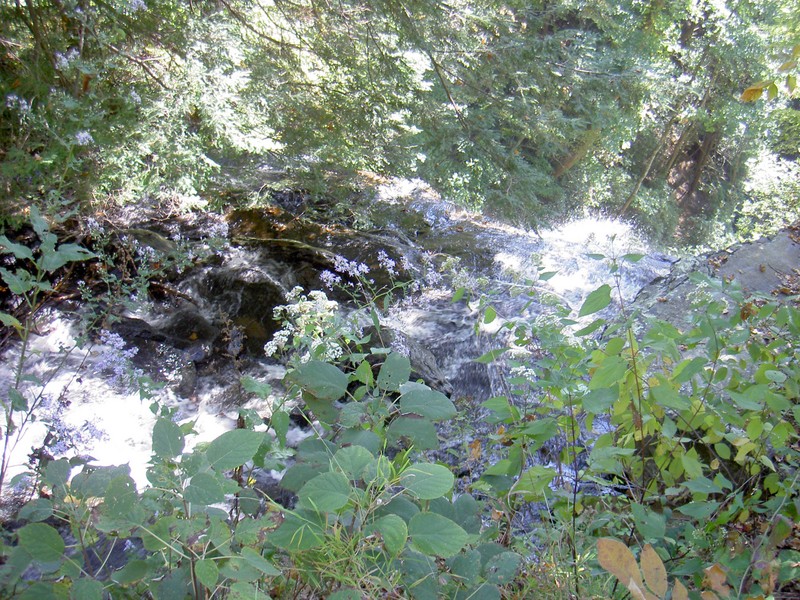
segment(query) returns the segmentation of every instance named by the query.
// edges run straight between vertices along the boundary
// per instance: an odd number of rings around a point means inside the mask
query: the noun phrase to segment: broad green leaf
[[[347,589],[345,590],[340,590],[331,595],[327,596],[327,600],[362,600],[363,596],[361,592],[353,589]]]
[[[135,485],[132,479],[127,475],[114,478],[109,484],[105,492],[105,501],[103,505],[103,513],[114,519],[124,519],[128,517],[136,504],[138,499]]]
[[[659,514],[643,505],[636,503],[632,503],[631,510],[635,526],[644,539],[662,539],[666,532],[666,519],[663,514]]]
[[[259,398],[266,398],[270,395],[272,388],[270,384],[257,380],[250,376],[243,376],[239,379],[243,389],[248,392],[256,394]]]
[[[276,577],[281,575],[281,571],[275,567],[272,563],[265,558],[258,552],[252,548],[247,547],[242,549],[241,556],[248,564],[254,567],[267,576]]]
[[[241,429],[236,429],[224,433],[210,443],[206,451],[206,455],[209,462],[214,469],[221,470],[233,469],[242,465],[253,458],[258,450],[264,438],[264,433]]]
[[[376,382],[378,387],[383,390],[397,392],[402,384],[408,381],[411,373],[410,360],[405,356],[396,352],[388,354],[381,368]]]
[[[62,559],[65,548],[65,544],[60,534],[52,527],[44,523],[32,523],[26,525],[19,529],[17,533],[20,546],[26,550],[34,560],[44,563],[56,562]]]
[[[595,319],[592,323],[581,329],[576,331],[574,335],[580,337],[591,334],[602,326],[606,323],[606,319],[598,318],[600,319]]]
[[[102,600],[103,596],[104,588],[103,584],[99,581],[92,579],[81,577],[73,582],[70,591],[70,600]]]
[[[321,401],[336,401],[345,395],[348,384],[348,376],[335,366],[328,363],[316,360],[311,360],[300,365],[286,375],[286,379],[302,388],[305,392]]]
[[[490,558],[487,562],[484,568],[484,575],[488,583],[499,585],[504,585],[510,583],[515,577],[522,560],[522,556],[514,552],[502,552]]]
[[[268,535],[268,539],[275,545],[290,552],[299,552],[320,547],[325,543],[325,537],[317,515],[306,511],[298,510],[286,513],[284,520],[279,527]]]
[[[484,318],[483,320],[485,324],[490,324],[496,319],[497,315],[496,310],[491,306],[487,306],[484,313]]]
[[[655,386],[650,389],[651,394],[658,405],[680,411],[691,408],[691,400],[687,397],[677,392],[673,387],[668,384],[664,384]]]
[[[513,487],[513,493],[522,495],[525,500],[530,501],[542,500],[549,488],[550,483],[557,475],[556,471],[552,468],[539,465],[535,465],[522,473]]]
[[[672,379],[675,383],[682,384],[688,382],[693,376],[702,371],[703,371],[708,361],[705,357],[696,357],[690,360],[684,360],[674,369]]]
[[[408,383],[402,388],[403,393],[399,401],[399,406],[401,414],[414,414],[435,421],[442,421],[452,419],[457,415],[457,411],[452,401],[440,392],[432,390],[426,386]]]
[[[474,361],[482,364],[490,364],[496,360],[501,356],[507,352],[510,348],[504,347],[491,350],[485,353],[479,357]]]
[[[622,358],[618,356],[608,356],[603,360],[594,373],[589,383],[589,387],[591,390],[610,387],[619,383],[626,374],[628,366],[626,361]]]
[[[640,261],[646,255],[638,253],[629,253],[620,257],[620,260],[632,263],[636,263]]]
[[[37,498],[26,503],[20,510],[18,516],[20,520],[35,522],[43,521],[49,518],[53,515],[53,505],[52,501],[46,498]]]
[[[507,398],[503,396],[497,396],[484,402],[480,405],[494,413],[490,418],[490,423],[495,423],[520,419],[519,409],[510,404]]]
[[[699,476],[689,480],[684,483],[685,487],[694,493],[709,494],[722,493],[722,488],[706,477]]]
[[[164,458],[172,458],[180,455],[184,448],[185,438],[179,426],[171,420],[164,418],[159,418],[153,428],[153,435],[152,448],[155,455]]]
[[[184,499],[191,504],[206,506],[224,501],[225,495],[221,483],[213,474],[206,472],[201,472],[192,477],[190,483],[185,489],[183,493]]]
[[[17,259],[24,260],[33,260],[33,255],[31,250],[27,246],[10,241],[5,235],[0,235],[0,248],[13,254]]]
[[[611,408],[616,400],[619,398],[619,385],[613,385],[609,387],[602,387],[597,389],[589,390],[587,394],[583,397],[583,408],[588,412],[596,415],[604,412]]]
[[[416,450],[432,450],[439,447],[439,441],[436,429],[432,422],[429,420],[412,416],[402,416],[394,419],[386,431],[388,440],[394,444],[400,444],[403,440],[407,440],[409,445]]]
[[[11,406],[12,410],[16,411],[20,411],[24,412],[28,410],[28,403],[26,399],[23,394],[19,392],[16,388],[8,388],[8,396],[11,402]]]
[[[433,513],[417,513],[409,522],[408,529],[412,547],[416,550],[426,555],[447,558],[456,554],[462,549],[469,539],[469,535],[456,523],[440,515]]]
[[[195,573],[200,583],[207,588],[212,589],[216,586],[219,576],[219,570],[214,560],[208,559],[200,559],[195,566]]]
[[[141,580],[150,574],[150,566],[145,560],[131,560],[121,569],[111,574],[111,580],[121,585],[128,585]]]
[[[400,483],[414,496],[423,500],[428,500],[441,497],[448,493],[452,488],[454,483],[454,477],[451,471],[444,466],[430,463],[416,463],[407,468],[401,475]]]
[[[44,252],[40,260],[40,268],[44,271],[50,273],[55,271],[68,263],[86,260],[95,257],[95,254],[76,244],[69,243],[65,244],[61,244],[55,252]]]
[[[331,460],[331,464],[333,468],[339,469],[351,480],[359,480],[365,467],[373,461],[374,457],[372,453],[364,447],[357,445],[353,445],[339,449]]]
[[[333,472],[327,472],[316,476],[305,484],[298,493],[298,505],[320,512],[330,512],[335,511],[343,507],[348,503],[351,491],[351,487],[347,477],[343,473]]]
[[[19,320],[14,317],[8,313],[0,312],[0,324],[7,327],[13,327],[18,330],[22,329],[22,325]]]
[[[45,474],[44,478],[46,483],[52,488],[62,488],[66,486],[69,480],[69,476],[71,471],[71,465],[67,459],[60,459],[48,463],[45,469]]]
[[[0,276],[6,283],[10,291],[16,295],[21,296],[38,286],[32,278],[30,274],[26,271],[22,270],[12,273],[4,268],[0,268]]]
[[[372,526],[374,530],[378,531],[381,535],[385,549],[391,555],[396,555],[400,553],[405,546],[408,535],[408,529],[405,521],[400,517],[394,514],[388,514],[376,520]]]
[[[589,294],[579,310],[579,317],[581,317],[596,313],[609,305],[611,301],[611,287],[607,284],[605,284],[600,287]]]

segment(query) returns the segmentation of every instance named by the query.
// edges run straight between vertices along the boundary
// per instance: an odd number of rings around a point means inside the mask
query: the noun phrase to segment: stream
[[[534,282],[576,310],[591,291],[611,280],[607,262],[595,255],[644,254],[639,262],[620,265],[622,293],[628,302],[649,282],[670,272],[674,259],[653,251],[625,223],[585,217],[548,231],[534,232],[511,227],[462,210],[439,198],[420,181],[396,180],[383,183],[369,206],[368,221],[356,229],[345,224],[320,224],[303,217],[310,211],[308,200],[300,193],[275,194],[271,207],[233,210],[224,217],[203,213],[160,219],[132,217],[123,234],[144,254],[181,252],[195,258],[173,275],[160,295],[137,296],[106,321],[105,331],[76,346],[81,319],[90,308],[77,302],[43,312],[25,358],[25,372],[36,376],[44,385],[30,384],[30,393],[41,399],[40,419],[28,425],[12,451],[10,476],[26,471],[30,454],[49,434],[52,457],[80,455],[96,464],[128,464],[137,485],[144,487],[154,415],[149,406],[155,401],[174,408],[180,422],[192,421],[197,435],[189,437],[191,443],[207,442],[233,427],[242,406],[268,416],[286,370],[280,360],[266,356],[263,347],[279,329],[272,312],[297,285],[305,291],[322,290],[346,312],[352,310],[347,293],[326,287],[326,272],[337,274],[337,264],[365,265],[376,289],[398,281],[416,281],[415,289],[386,312],[383,320],[394,349],[409,354],[416,375],[448,395],[474,419],[480,419],[479,403],[505,390],[503,369],[474,361],[499,343],[494,334],[506,319],[526,311],[532,317],[547,308],[513,292]],[[479,285],[496,291],[492,303],[498,319],[475,330],[481,316],[474,301],[452,302],[454,288]],[[0,386],[11,387],[21,347],[7,347],[0,365]],[[273,385],[274,394],[265,398],[246,392],[238,382],[243,375]],[[141,396],[136,382],[145,375],[158,384],[148,399]],[[298,425],[289,435],[294,444],[311,433]],[[540,273],[555,272],[546,282],[538,281]],[[446,440],[444,446],[458,447],[459,440]]]

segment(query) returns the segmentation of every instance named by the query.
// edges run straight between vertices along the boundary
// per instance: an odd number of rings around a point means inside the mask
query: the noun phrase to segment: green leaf
[[[618,356],[608,356],[602,362],[593,374],[589,384],[589,389],[593,390],[601,388],[607,388],[617,384],[624,378],[628,368],[627,362],[622,358]]]
[[[86,260],[97,256],[88,250],[76,244],[66,243],[68,244],[62,244],[53,252],[43,252],[39,262],[42,270],[49,273],[53,272],[70,262],[74,262]]]
[[[494,556],[488,560],[484,568],[485,577],[488,583],[499,585],[504,585],[510,583],[515,577],[522,560],[522,556],[514,552],[503,552]]]
[[[658,405],[680,411],[691,408],[691,400],[687,397],[679,393],[668,384],[664,384],[651,387],[650,392]]]
[[[276,577],[281,575],[281,571],[275,567],[272,563],[265,558],[258,552],[252,548],[246,547],[241,552],[242,558],[250,565],[256,568],[264,575],[272,577]]]
[[[607,322],[605,319],[600,318],[595,320],[587,326],[575,332],[575,336],[581,337],[592,333],[598,329]]]
[[[20,520],[33,522],[44,521],[53,515],[53,504],[51,500],[44,498],[37,498],[26,503],[20,510],[18,516]]]
[[[611,288],[608,284],[604,284],[599,288],[590,293],[579,310],[579,317],[581,317],[595,313],[603,309],[609,305],[611,301]]]
[[[558,475],[554,469],[540,465],[534,465],[521,474],[513,488],[514,493],[519,493],[527,501],[535,501],[543,499],[549,489],[550,482]]]
[[[210,443],[206,451],[206,455],[209,462],[214,469],[221,470],[233,469],[242,465],[254,457],[264,439],[265,433],[242,429],[236,429],[224,433]]]
[[[4,268],[0,268],[0,274],[11,292],[16,295],[21,296],[38,286],[37,285],[28,272],[23,270],[12,273]]]
[[[153,435],[152,448],[155,455],[162,458],[171,458],[180,455],[184,448],[185,438],[179,426],[171,420],[164,418],[159,418],[156,423],[153,429]]]
[[[714,501],[695,501],[680,507],[676,510],[686,515],[701,521],[708,519],[719,507],[721,503]]]
[[[335,401],[345,395],[349,381],[347,375],[332,364],[316,360],[311,360],[300,365],[286,375],[286,380],[297,385],[305,392],[321,401]]]
[[[45,470],[44,480],[51,488],[58,489],[64,488],[67,485],[72,467],[67,459],[61,459],[47,463]]]
[[[190,483],[185,489],[183,493],[184,499],[188,502],[197,505],[206,506],[224,501],[225,495],[220,481],[212,473],[203,472],[197,474],[192,477]]]
[[[485,310],[484,315],[484,320],[483,320],[485,324],[489,324],[495,320],[497,316],[496,310],[492,306],[488,306]]]
[[[114,519],[124,519],[128,517],[136,504],[138,499],[135,485],[132,479],[127,475],[113,478],[105,491],[105,501],[103,505],[103,513]]]
[[[20,546],[26,550],[34,560],[44,563],[56,562],[62,559],[65,548],[65,544],[62,538],[54,528],[44,523],[32,523],[26,525],[19,529],[17,533]]]
[[[348,478],[340,472],[327,472],[316,476],[305,484],[298,493],[298,505],[320,512],[330,512],[335,511],[343,507],[348,503],[351,491],[351,487]]]
[[[683,483],[685,487],[694,493],[709,494],[722,493],[722,488],[707,478],[702,476],[700,477],[696,477]]]
[[[128,585],[141,580],[150,574],[150,566],[145,560],[131,560],[121,569],[111,574],[111,580],[121,585]]]
[[[317,515],[306,511],[299,510],[286,513],[284,520],[279,527],[268,535],[268,539],[275,545],[290,552],[299,552],[320,547],[325,543],[325,537]]]
[[[460,301],[464,296],[466,292],[466,288],[464,287],[459,287],[455,292],[453,296],[451,301],[452,303],[456,303]]]
[[[103,597],[104,587],[102,583],[96,580],[82,577],[74,581],[70,590],[70,600],[102,600]]]
[[[631,510],[635,525],[640,534],[647,540],[651,540],[656,539],[661,540],[664,536],[666,532],[666,519],[663,514],[659,514],[648,508],[638,503],[632,503]]]
[[[629,253],[620,257],[620,260],[632,263],[636,263],[640,261],[646,255],[638,253]]]
[[[401,388],[403,393],[399,401],[399,406],[401,414],[414,414],[435,421],[442,421],[452,419],[457,415],[457,411],[452,401],[440,392],[432,390],[426,386],[409,382]]]
[[[195,566],[195,573],[200,583],[207,588],[214,589],[217,583],[219,576],[219,570],[214,560],[208,559],[200,559]]]
[[[33,260],[33,255],[31,250],[27,246],[10,241],[5,235],[0,235],[0,247],[14,255],[17,259],[24,260]]]
[[[506,347],[491,350],[485,353],[479,357],[474,361],[482,364],[489,364],[495,361],[510,349]]]
[[[394,392],[398,391],[401,385],[409,380],[411,370],[409,358],[396,352],[388,354],[379,372],[377,380],[377,385],[380,389]]]
[[[243,389],[248,392],[256,394],[260,398],[265,399],[270,395],[272,388],[268,383],[259,381],[250,376],[243,376],[239,379]]]
[[[690,360],[685,360],[678,365],[674,370],[672,379],[675,383],[682,384],[688,382],[693,376],[702,371],[703,371],[707,363],[707,359],[702,357],[696,357]]]
[[[610,387],[603,387],[591,390],[582,399],[584,409],[588,412],[596,415],[604,412],[611,408],[614,403],[619,397],[619,385],[614,385]]]
[[[331,595],[327,596],[327,600],[362,600],[362,593],[353,589],[347,589],[343,590],[340,590]]]
[[[459,525],[443,516],[433,513],[417,513],[409,522],[408,529],[412,547],[416,550],[426,555],[447,558],[459,552],[469,540],[469,536]]]
[[[372,528],[380,533],[382,538],[384,547],[390,555],[396,555],[400,553],[405,546],[406,541],[408,537],[408,529],[404,520],[396,514],[389,514],[378,519],[373,523]]]
[[[20,411],[24,412],[28,410],[28,404],[26,398],[15,388],[8,388],[8,396],[11,402],[11,406],[12,410],[16,411]]]
[[[448,493],[454,485],[454,476],[449,469],[441,465],[426,463],[415,463],[402,472],[400,482],[413,496],[423,500],[428,500],[441,497]]]
[[[339,469],[351,480],[359,480],[365,467],[374,460],[373,454],[368,450],[362,446],[358,445],[344,447],[337,451],[331,461],[332,466]]]
[[[435,427],[431,421],[413,416],[402,416],[393,420],[386,431],[388,440],[394,444],[400,444],[402,440],[406,439],[417,450],[432,450],[438,448],[439,444],[438,435]]]
[[[7,327],[13,327],[18,330],[21,330],[23,327],[19,320],[9,314],[0,311],[0,324]]]

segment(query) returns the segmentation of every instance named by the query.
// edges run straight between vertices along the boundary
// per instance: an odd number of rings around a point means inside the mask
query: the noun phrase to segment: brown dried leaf
[[[705,591],[701,593],[701,599],[704,600],[719,600],[719,597],[713,592],[709,591]]]
[[[718,563],[705,568],[704,582],[704,586],[709,587],[723,598],[728,598],[732,592],[732,588],[729,587],[726,582],[726,572]]]
[[[600,564],[604,569],[617,577],[624,586],[631,590],[631,583],[635,583],[639,588],[643,588],[643,583],[641,573],[633,555],[626,545],[618,540],[611,538],[602,538],[597,541],[598,556],[598,560]]]
[[[689,600],[688,596],[688,592],[685,587],[680,581],[676,580],[673,589],[672,596],[672,600]]]
[[[659,597],[665,597],[668,589],[666,570],[662,561],[650,544],[646,544],[643,549],[640,557],[641,569],[646,583],[649,589]]]

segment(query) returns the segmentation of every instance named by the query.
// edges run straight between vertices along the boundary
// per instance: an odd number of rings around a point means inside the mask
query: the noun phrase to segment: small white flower
[[[87,146],[95,142],[94,141],[93,138],[89,132],[85,130],[81,130],[76,133],[74,137],[75,144],[79,146]]]

